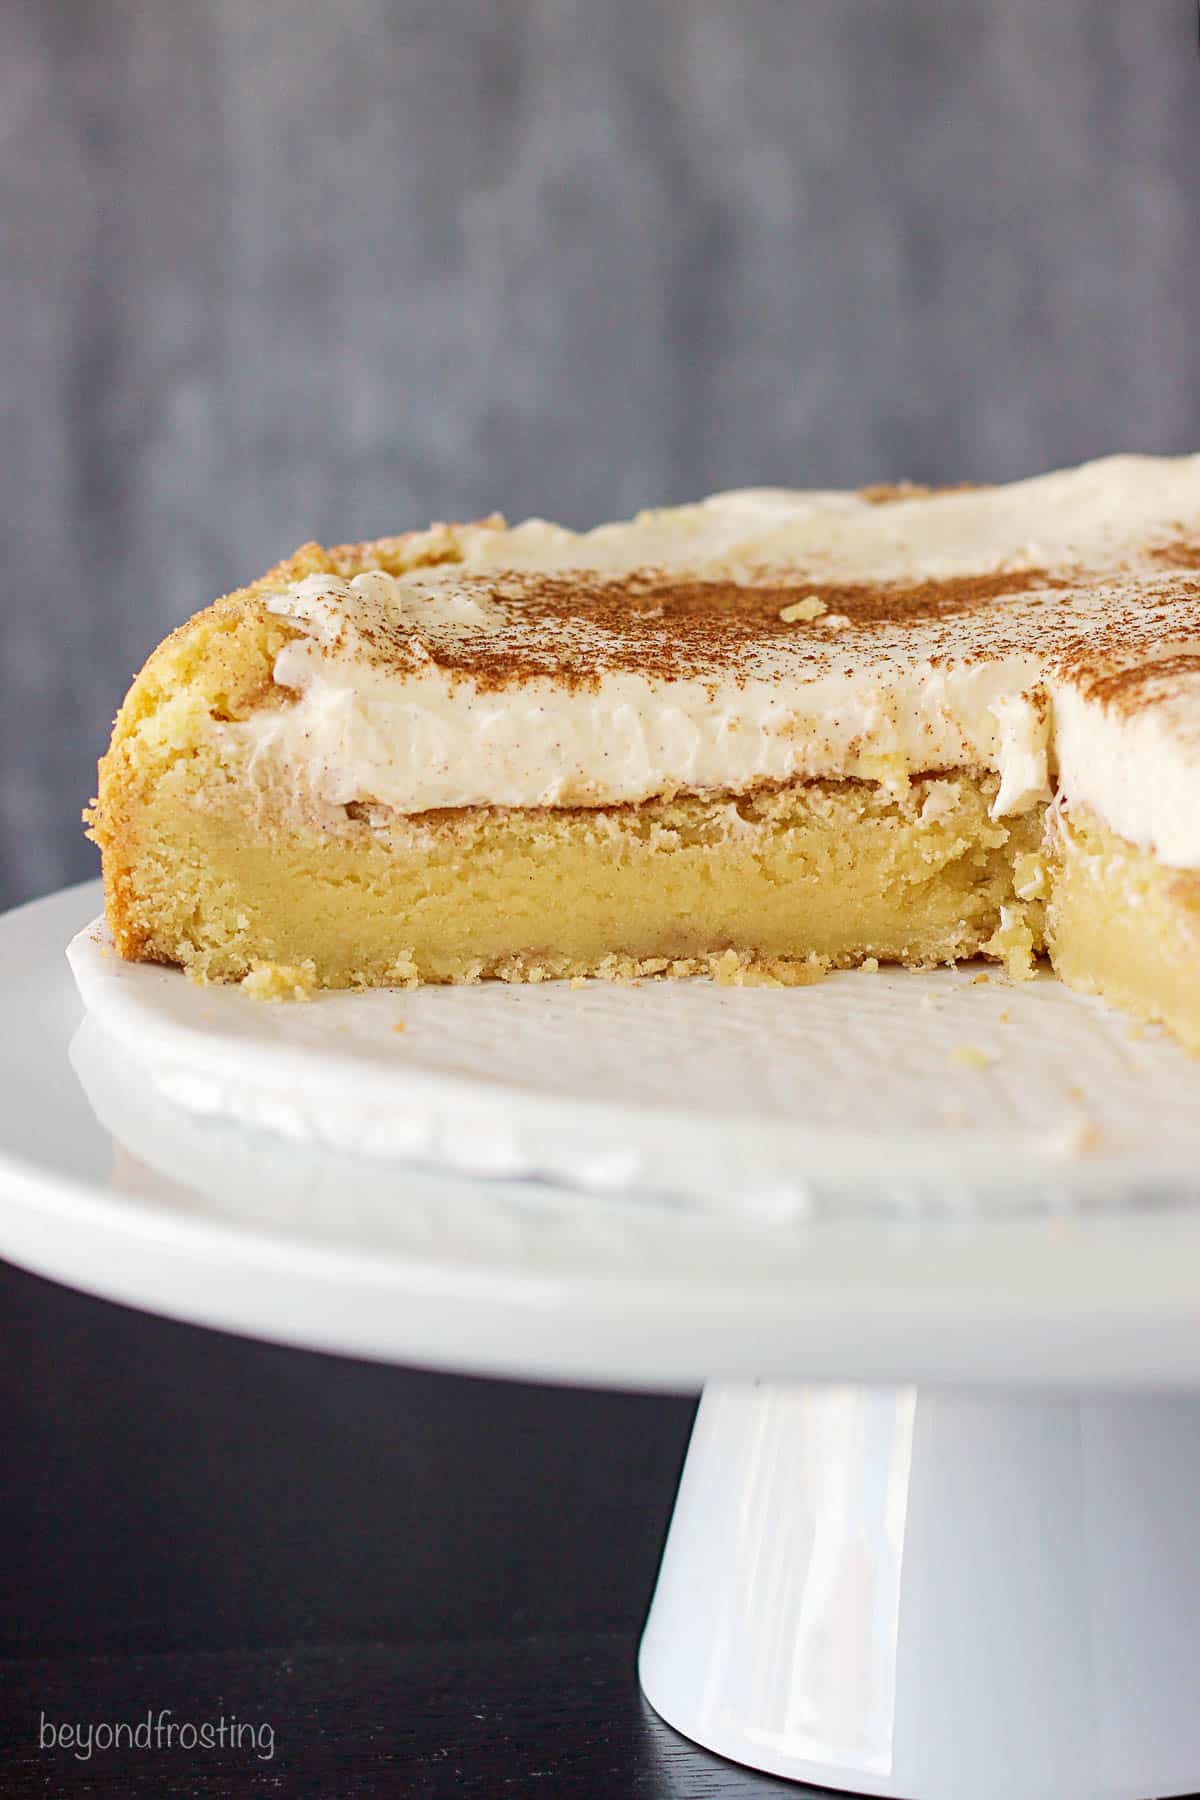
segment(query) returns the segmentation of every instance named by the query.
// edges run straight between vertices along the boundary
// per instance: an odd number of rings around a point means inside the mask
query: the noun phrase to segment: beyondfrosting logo
[[[252,1751],[259,1761],[272,1761],[275,1753],[275,1731],[269,1722],[255,1724],[232,1717],[198,1721],[176,1719],[171,1709],[150,1710],[136,1724],[128,1720],[54,1721],[39,1713],[38,1748],[42,1751],[57,1749],[69,1751],[77,1761],[89,1762],[94,1754],[118,1749],[240,1750]]]

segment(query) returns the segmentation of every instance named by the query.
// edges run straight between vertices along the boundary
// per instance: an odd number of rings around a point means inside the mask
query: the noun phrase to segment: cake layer
[[[200,979],[244,980],[250,992],[280,998],[322,987],[405,985],[413,982],[710,973],[725,981],[805,983],[828,969],[874,959],[924,966],[984,955],[1021,979],[1044,948],[1063,980],[1167,1027],[1200,1052],[1200,876],[1171,869],[1109,830],[1085,809],[1036,808],[1012,820],[995,820],[996,776],[969,772],[918,778],[900,795],[857,781],[794,783],[741,796],[680,797],[609,809],[466,809],[379,824],[345,816],[336,832],[265,819],[243,784],[217,785],[203,756],[177,760],[128,825],[122,902],[110,910],[122,953],[185,966]]]
[[[1049,863],[1048,944],[1055,972],[1070,985],[1103,998],[1143,1019],[1163,1023],[1191,1049],[1200,1053],[1200,874],[1167,868],[1083,811],[1053,815],[1048,836]]]
[[[1043,934],[1037,890],[1040,815],[994,821],[995,777],[920,778],[900,797],[865,782],[797,783],[744,796],[682,797],[611,809],[471,809],[376,825],[347,819],[335,834],[285,822],[269,832],[236,785],[214,795],[196,761],[182,760],[149,799],[130,837],[129,892],[150,897],[116,915],[123,952],[184,965],[201,978],[251,979],[251,989],[270,994],[307,986],[385,985],[498,977],[527,980],[591,974],[716,972],[724,977],[802,981],[869,957],[921,966],[984,953],[1025,972]]]

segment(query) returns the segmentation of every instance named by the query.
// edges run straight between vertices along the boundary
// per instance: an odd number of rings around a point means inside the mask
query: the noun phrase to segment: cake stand
[[[844,977],[803,991],[679,988],[425,991],[271,1008],[116,962],[93,932],[72,953],[90,1011],[86,1021],[62,949],[99,907],[93,886],[60,894],[0,919],[0,1252],[31,1269],[137,1307],[278,1341],[407,1363],[552,1380],[704,1392],[640,1656],[644,1690],[664,1719],[701,1744],[751,1766],[826,1787],[919,1800],[1132,1800],[1200,1788],[1200,1557],[1193,1496],[1200,1491],[1200,1068],[1166,1042],[1048,984],[973,983],[973,975]]]

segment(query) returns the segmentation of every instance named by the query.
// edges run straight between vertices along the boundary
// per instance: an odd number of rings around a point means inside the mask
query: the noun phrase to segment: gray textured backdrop
[[[735,484],[1006,477],[1120,447],[1177,450],[1200,446],[1196,185],[1200,162],[1200,76],[1189,0],[318,0],[6,0],[0,11],[4,602],[0,745],[0,903],[92,871],[76,816],[128,675],[167,626],[307,538],[346,539],[491,509],[554,514],[574,523]]]

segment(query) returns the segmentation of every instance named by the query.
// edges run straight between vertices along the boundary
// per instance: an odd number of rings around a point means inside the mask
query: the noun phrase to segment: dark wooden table
[[[467,1380],[291,1351],[173,1324],[83,1297],[0,1265],[0,1794],[145,1797],[262,1794],[338,1796],[573,1795],[718,1796],[800,1791],[742,1771],[694,1748],[658,1721],[636,1687],[634,1656],[692,1418],[692,1401]],[[92,1744],[63,1741],[63,1727],[92,1732]]]

